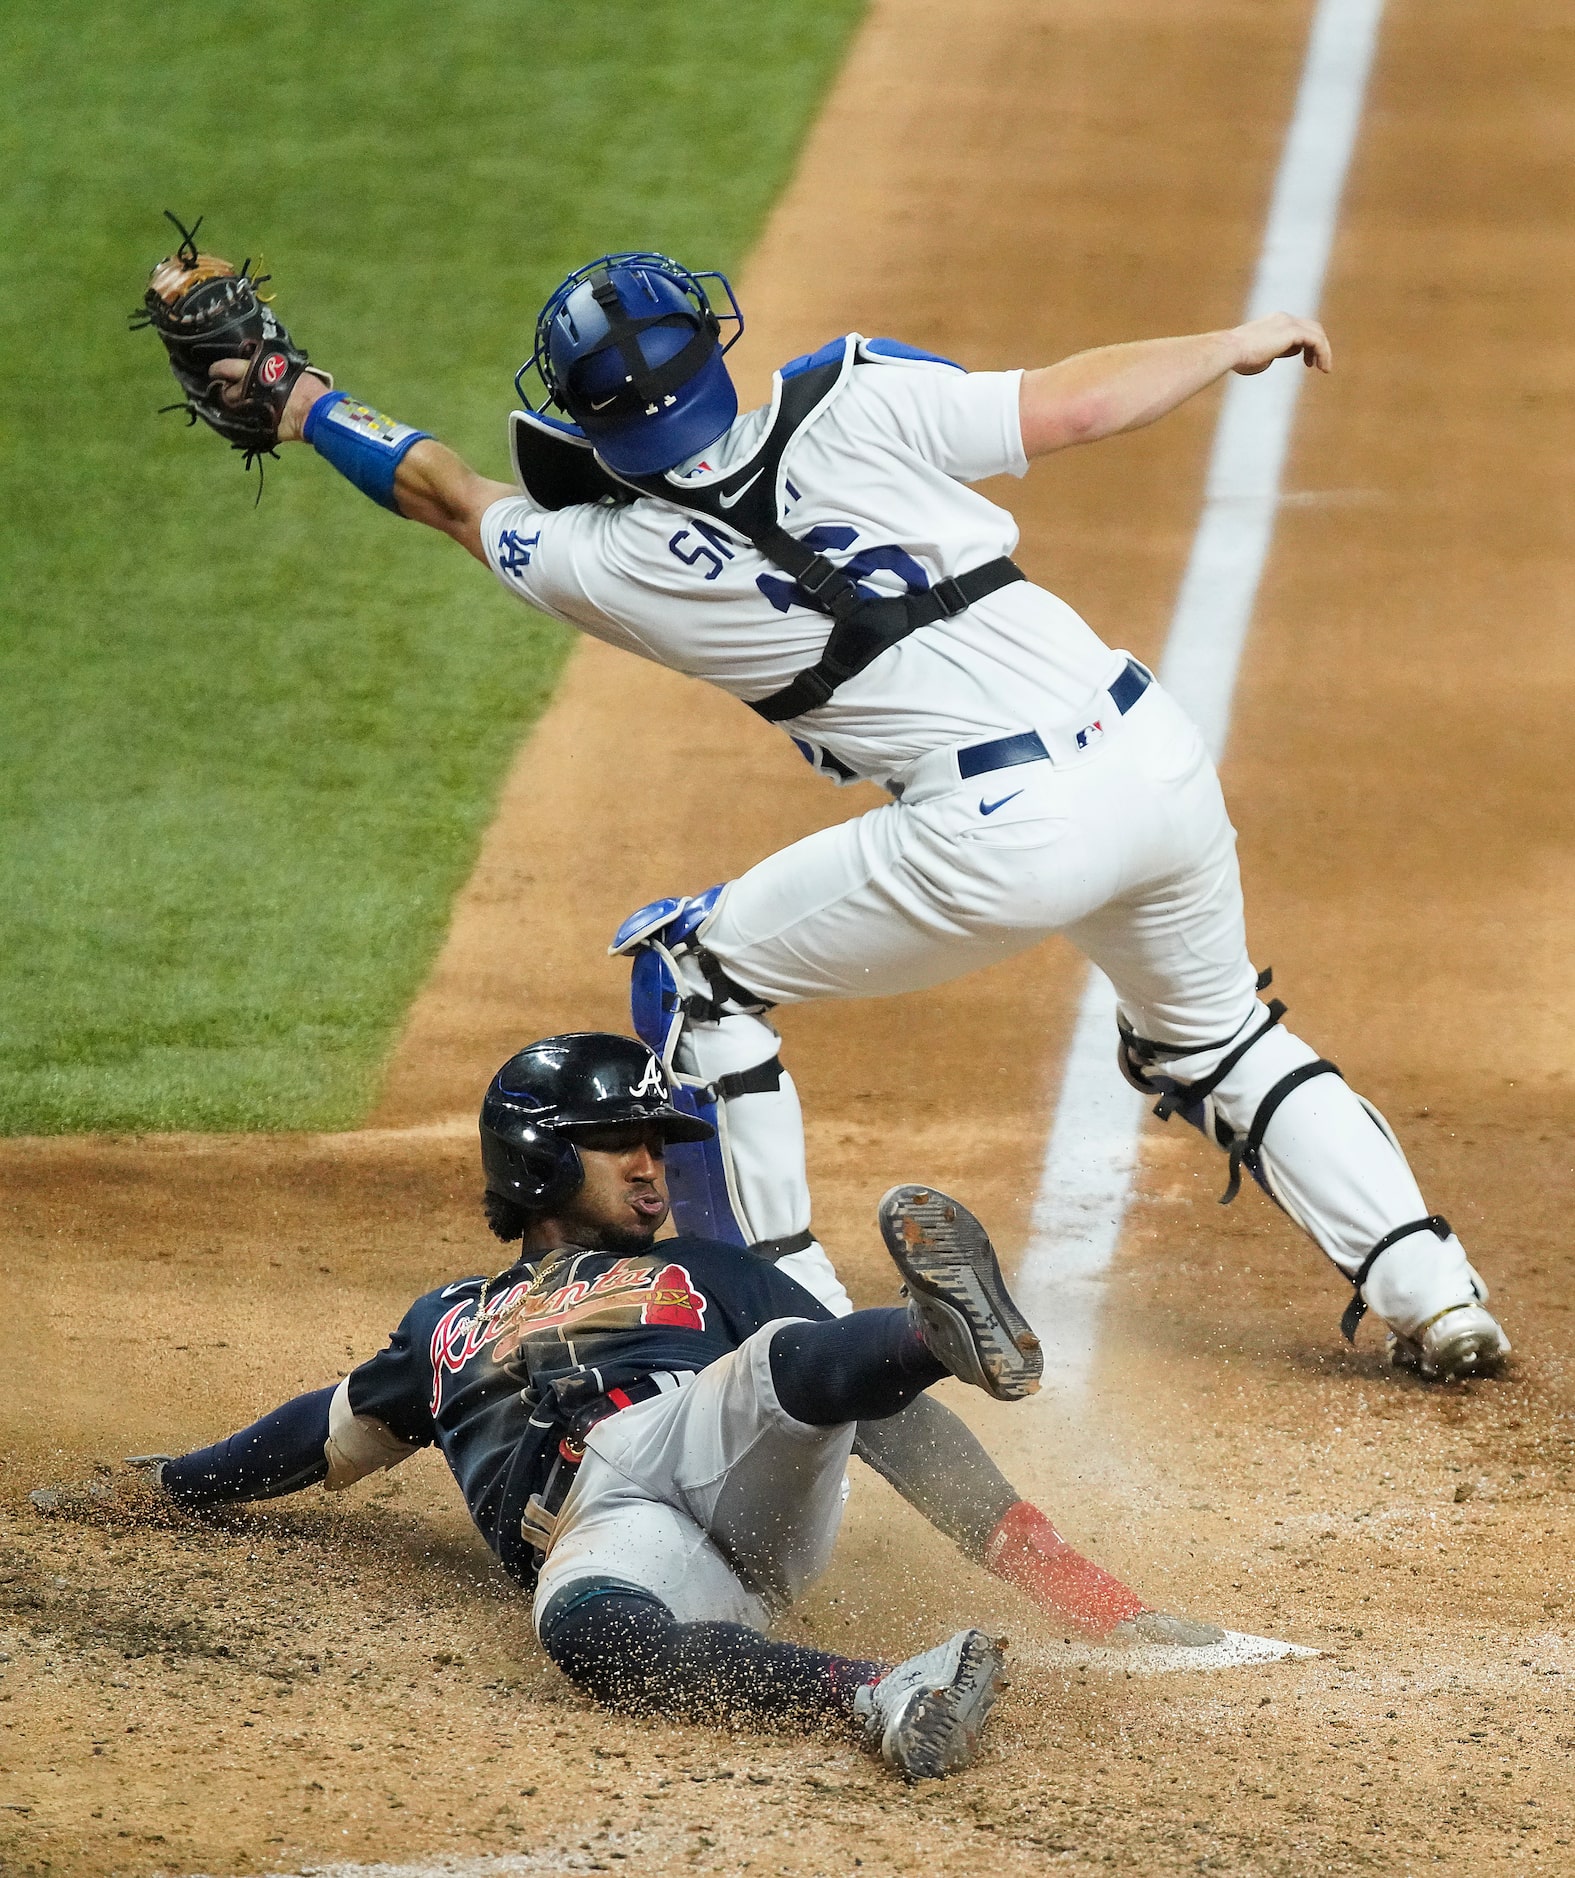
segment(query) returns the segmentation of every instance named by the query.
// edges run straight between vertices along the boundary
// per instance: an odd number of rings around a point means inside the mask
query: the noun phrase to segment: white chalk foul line
[[[1086,1385],[1092,1366],[1103,1280],[1118,1244],[1137,1165],[1145,1099],[1123,1082],[1115,1065],[1114,994],[1103,974],[1090,969],[1062,1079],[1016,1291],[1045,1343],[1048,1381],[1076,1390]],[[1201,727],[1216,761],[1225,747],[1239,662],[1272,538],[1284,462],[1304,372],[1283,362],[1260,376],[1229,378],[1212,447],[1202,513],[1168,633],[1158,677]],[[1295,109],[1281,158],[1246,318],[1282,309],[1313,316],[1318,309],[1383,8],[1383,0],[1320,0],[1313,19]]]

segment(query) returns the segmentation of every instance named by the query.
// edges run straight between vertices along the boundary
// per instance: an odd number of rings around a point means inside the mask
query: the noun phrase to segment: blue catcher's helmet
[[[546,392],[543,402],[556,405],[586,437],[612,472],[633,477],[658,474],[694,456],[724,433],[737,417],[737,395],[722,357],[743,331],[743,318],[727,277],[715,272],[694,273],[660,253],[632,252],[606,255],[571,274],[550,297],[538,317],[533,355],[516,375],[516,387],[527,408],[544,416],[521,382],[533,368]],[[713,304],[709,282],[725,295],[728,311],[719,312]],[[724,342],[722,325],[733,327]]]
[[[540,1040],[514,1056],[496,1073],[485,1095],[478,1122],[486,1190],[532,1210],[548,1211],[576,1192],[585,1176],[575,1137],[583,1130],[638,1123],[655,1124],[666,1142],[709,1139],[714,1132],[710,1125],[673,1107],[670,1083],[658,1058],[644,1043],[611,1033],[571,1033]]]

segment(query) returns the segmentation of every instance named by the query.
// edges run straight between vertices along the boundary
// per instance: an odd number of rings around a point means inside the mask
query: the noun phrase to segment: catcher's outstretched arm
[[[396,472],[394,495],[400,514],[445,532],[485,566],[486,556],[481,543],[480,528],[482,516],[495,501],[519,494],[514,486],[489,479],[476,472],[448,447],[430,438],[414,446],[401,461]]]
[[[1041,370],[1025,372],[1021,383],[1020,412],[1024,450],[1030,459],[1076,444],[1094,441],[1151,424],[1230,372],[1253,376],[1278,359],[1300,357],[1306,366],[1328,372],[1333,362],[1327,337],[1318,322],[1278,312],[1227,330],[1109,346],[1079,353]]]
[[[480,522],[487,508],[498,500],[518,493],[513,486],[483,477],[440,441],[424,434],[405,449],[394,466],[389,494],[395,511],[447,534],[485,565],[486,559],[480,540]],[[306,375],[297,382],[279,418],[278,443],[304,442],[315,406],[343,402],[341,396],[324,389],[323,380]],[[222,360],[210,367],[211,375],[237,389],[248,367],[240,360]],[[226,390],[226,402],[235,393]]]

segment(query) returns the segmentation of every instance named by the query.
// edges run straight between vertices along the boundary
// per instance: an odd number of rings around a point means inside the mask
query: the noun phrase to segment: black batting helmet
[[[481,1107],[479,1127],[486,1190],[528,1209],[547,1212],[574,1193],[584,1180],[584,1170],[574,1136],[585,1128],[634,1123],[656,1124],[666,1142],[710,1140],[715,1131],[709,1124],[676,1108],[662,1063],[644,1043],[612,1033],[585,1032],[540,1039],[511,1058],[492,1079]]]

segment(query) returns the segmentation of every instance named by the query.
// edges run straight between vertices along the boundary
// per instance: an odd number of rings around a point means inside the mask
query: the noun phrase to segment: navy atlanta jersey
[[[348,1376],[349,1405],[358,1414],[376,1417],[406,1442],[440,1446],[480,1531],[511,1572],[528,1577],[532,1553],[518,1526],[530,1495],[543,1487],[562,1435],[588,1413],[618,1406],[618,1392],[653,1376],[704,1369],[774,1318],[828,1318],[826,1308],[785,1274],[732,1245],[680,1236],[631,1254],[564,1248],[518,1263],[494,1278],[468,1277],[427,1294],[413,1304],[384,1350]]]

